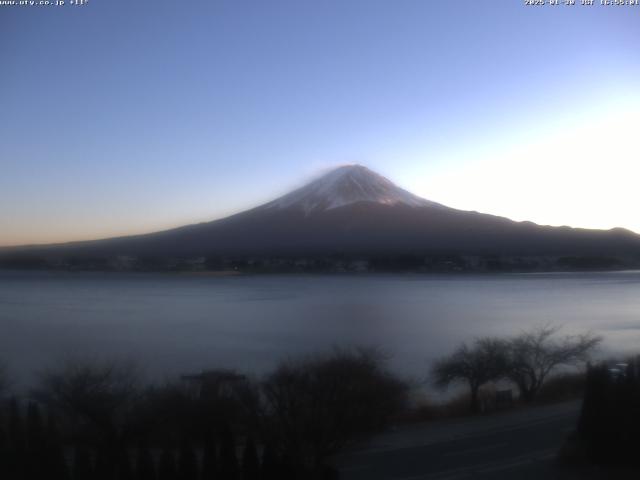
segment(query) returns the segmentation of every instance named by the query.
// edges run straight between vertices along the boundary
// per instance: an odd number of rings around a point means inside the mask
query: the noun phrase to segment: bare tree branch
[[[561,338],[554,338],[560,329],[556,326],[545,325],[523,333],[511,339],[509,343],[509,367],[508,376],[516,385],[520,391],[521,398],[527,402],[533,401],[544,382],[550,373],[561,365],[576,365],[586,361],[591,353],[601,341],[601,337],[589,333]]]
[[[129,363],[103,362],[84,360],[74,360],[43,373],[38,386],[32,393],[33,397],[52,408],[65,414],[75,422],[97,429],[104,438],[112,438],[120,435],[125,416],[139,392],[139,381],[136,367]]]
[[[379,354],[374,350],[336,350],[332,355],[313,358],[300,362],[287,362],[280,365],[265,381],[262,390],[266,405],[265,411],[273,420],[272,427],[287,451],[306,464],[317,466],[325,459],[361,436],[381,428],[391,415],[403,407],[406,400],[407,386],[387,371]]]
[[[475,412],[479,410],[478,395],[479,388],[488,382],[496,380],[506,375],[507,369],[507,344],[503,339],[488,337],[483,337],[475,340],[471,347],[463,343],[453,354],[436,362],[431,373],[435,384],[442,389],[455,382],[466,382],[470,388],[471,398],[470,409]]]

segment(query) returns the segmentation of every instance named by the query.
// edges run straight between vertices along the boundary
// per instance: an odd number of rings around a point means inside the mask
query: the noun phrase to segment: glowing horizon
[[[640,123],[640,95],[637,91],[640,63],[635,47],[640,39],[640,19],[627,8],[527,8],[516,2],[490,6],[472,0],[430,6],[419,0],[408,0],[401,8],[380,0],[327,1],[321,5],[281,0],[242,5],[225,0],[189,9],[174,3],[159,8],[156,3],[115,1],[90,3],[78,9],[15,8],[1,10],[7,28],[0,29],[0,45],[5,57],[0,115],[6,135],[0,145],[0,246],[69,242],[145,233],[221,218],[267,202],[291,190],[321,169],[345,163],[361,163],[414,194],[448,206],[543,224],[606,229],[618,227],[640,232],[634,205],[639,205],[636,128]],[[42,40],[73,47],[42,50]],[[565,48],[556,48],[555,38],[572,38]]]

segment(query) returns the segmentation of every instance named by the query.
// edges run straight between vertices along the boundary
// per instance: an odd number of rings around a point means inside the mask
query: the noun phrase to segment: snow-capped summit
[[[402,204],[413,207],[423,207],[428,206],[442,208],[446,207],[419,197],[395,185],[391,181],[361,165],[345,165],[332,170],[314,181],[265,205],[264,209],[291,209],[302,210],[308,214],[314,212],[324,211],[360,202],[365,202],[388,205]]]

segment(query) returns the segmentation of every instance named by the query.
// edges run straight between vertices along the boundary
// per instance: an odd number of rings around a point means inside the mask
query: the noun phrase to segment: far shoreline
[[[640,273],[640,268],[635,267],[626,269],[553,270],[515,271],[506,270],[502,271],[476,270],[454,271],[387,270],[379,271],[332,271],[278,270],[269,271],[225,270],[130,270],[96,269],[37,268],[12,268],[0,267],[0,272],[9,273],[60,273],[79,274],[88,273],[103,274],[146,275],[160,275],[190,277],[212,277],[216,278],[235,277],[301,276],[318,277],[330,276],[351,277],[381,277],[390,275],[397,276],[409,276],[422,277],[435,276],[458,277],[470,276],[474,277],[497,276],[520,276],[590,274],[629,274]]]

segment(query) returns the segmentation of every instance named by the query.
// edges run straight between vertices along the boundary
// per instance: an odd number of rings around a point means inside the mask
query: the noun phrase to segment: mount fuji
[[[393,206],[394,205],[403,205],[415,207],[437,207],[446,208],[441,205],[416,196],[407,191],[400,188],[387,179],[361,165],[347,165],[335,169],[309,184],[263,206],[264,209],[278,209],[283,210],[290,209],[303,210],[307,214],[329,210],[360,202]]]
[[[468,258],[501,259],[518,269],[563,268],[558,262],[569,262],[565,267],[615,268],[640,265],[640,236],[623,229],[601,230],[542,226],[529,222],[516,222],[502,217],[454,209],[419,197],[397,186],[389,180],[361,165],[348,165],[334,169],[303,187],[258,207],[219,220],[148,234],[93,241],[44,246],[18,247],[0,250],[0,257],[6,265],[16,258],[36,258],[48,264],[66,262],[73,259],[81,264],[106,265],[112,258],[197,258],[258,262],[273,258],[302,259],[334,258],[351,259],[410,258],[409,263],[418,263],[420,267],[443,263],[468,264]]]

